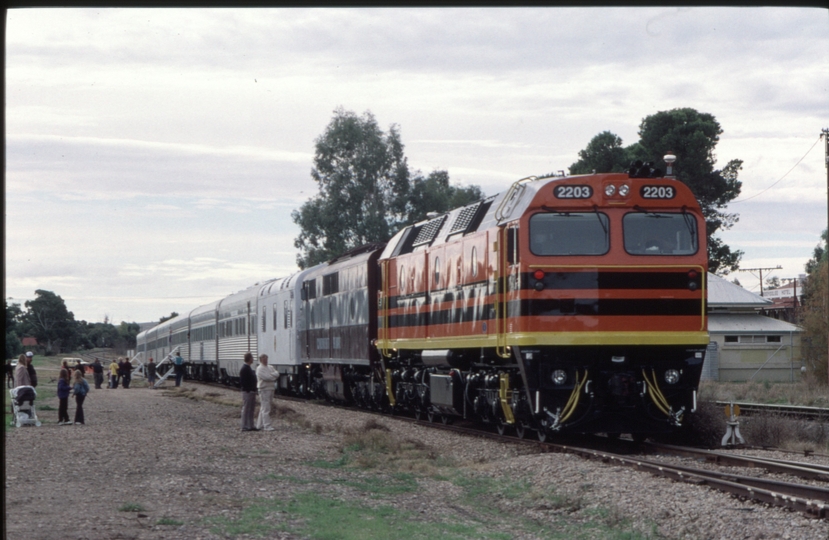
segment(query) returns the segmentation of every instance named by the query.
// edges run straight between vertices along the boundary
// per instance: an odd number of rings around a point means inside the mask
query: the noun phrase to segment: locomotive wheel
[[[430,423],[434,423],[436,419],[436,416],[434,412],[430,411],[427,414],[427,418],[429,422]]]
[[[423,415],[422,411],[420,408],[416,408],[414,412],[415,419],[417,420],[421,420]]]
[[[500,422],[496,424],[496,430],[498,434],[502,436],[506,433],[507,429],[507,425],[503,423]]]
[[[647,438],[647,434],[639,433],[632,433],[631,436],[634,442],[639,443],[644,443]]]
[[[520,422],[516,424],[515,428],[516,436],[520,439],[524,439],[526,436],[526,427]]]
[[[547,433],[542,428],[541,430],[537,430],[537,437],[540,442],[545,442],[547,438]]]
[[[448,425],[452,423],[453,420],[451,416],[449,415],[442,415],[441,417],[441,421],[444,425]]]

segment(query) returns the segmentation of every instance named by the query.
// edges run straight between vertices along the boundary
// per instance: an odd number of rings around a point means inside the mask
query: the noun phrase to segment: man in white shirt
[[[272,367],[268,365],[268,355],[262,354],[259,358],[260,365],[256,369],[256,375],[258,380],[257,387],[260,399],[260,410],[255,427],[261,430],[268,431],[274,431],[275,429],[271,423],[270,415],[272,400],[275,389],[275,383],[278,379],[278,372]]]

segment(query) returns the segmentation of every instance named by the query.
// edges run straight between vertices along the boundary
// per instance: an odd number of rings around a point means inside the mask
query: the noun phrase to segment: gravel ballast
[[[474,538],[564,538],[604,538],[610,530],[632,531],[644,538],[733,539],[829,539],[829,522],[733,497],[699,485],[674,482],[629,469],[564,454],[538,453],[531,448],[458,435],[395,420],[308,403],[286,402],[278,398],[273,432],[240,432],[238,391],[185,383],[183,390],[149,390],[139,383],[130,389],[92,390],[85,401],[86,425],[57,426],[57,399],[37,401],[42,426],[13,429],[6,434],[5,529],[8,540],[53,539],[180,539],[255,538],[308,538],[314,537],[299,515],[274,510],[259,517],[266,529],[238,531],[227,525],[242,520],[257,502],[289,501],[307,493],[368,508],[387,505],[420,523],[458,521],[481,533]],[[402,462],[357,466],[342,463],[348,438],[365,431],[370,419],[397,441],[408,441],[428,456],[420,469]],[[390,485],[402,470],[414,478],[416,489],[378,493],[349,486],[387,477]],[[475,479],[476,485],[492,487],[471,498],[458,478]],[[70,399],[70,418],[75,405]],[[56,410],[41,410],[47,404]]]

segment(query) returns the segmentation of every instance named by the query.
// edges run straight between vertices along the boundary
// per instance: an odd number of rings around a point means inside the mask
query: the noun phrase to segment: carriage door
[[[247,350],[249,352],[253,352],[251,349],[251,319],[250,302],[247,302],[246,316],[244,320],[245,320],[246,326]]]

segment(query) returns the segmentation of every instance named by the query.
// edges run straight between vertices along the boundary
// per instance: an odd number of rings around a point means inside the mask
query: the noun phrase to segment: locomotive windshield
[[[605,214],[596,212],[588,213],[540,213],[532,216],[529,223],[530,249],[533,254],[541,256],[566,255],[602,255],[608,252],[609,246],[608,219]]]
[[[624,237],[625,250],[631,255],[688,255],[695,254],[698,248],[696,220],[693,215],[686,213],[672,213],[639,212],[626,214],[623,219]]]

